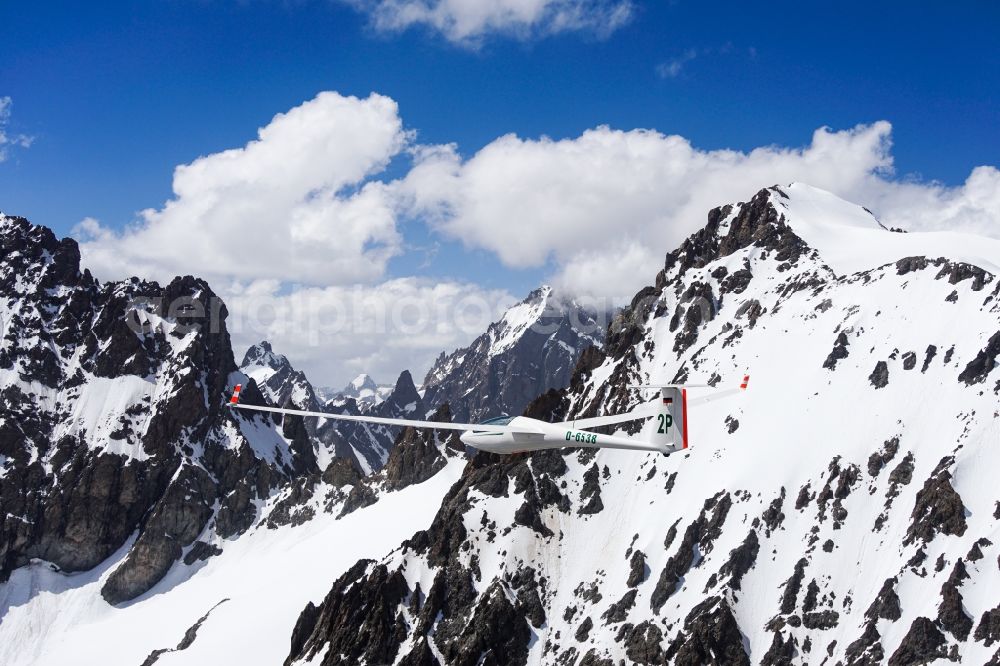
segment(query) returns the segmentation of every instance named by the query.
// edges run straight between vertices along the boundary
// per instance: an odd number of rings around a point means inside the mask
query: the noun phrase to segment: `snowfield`
[[[382,495],[378,502],[339,519],[319,509],[316,518],[298,527],[267,528],[262,525],[236,539],[220,543],[222,554],[190,567],[179,564],[149,592],[119,608],[108,605],[100,595],[101,582],[112,572],[127,548],[93,571],[69,575],[52,571],[48,563],[41,562],[16,570],[10,581],[0,586],[0,663],[10,666],[55,666],[69,663],[138,666],[156,649],[174,648],[198,619],[214,608],[198,631],[196,640],[184,651],[162,653],[156,664],[280,664],[287,657],[292,627],[307,601],[320,602],[330,582],[360,558],[380,558],[430,521],[442,497],[461,472],[461,462],[454,460],[428,482]]]

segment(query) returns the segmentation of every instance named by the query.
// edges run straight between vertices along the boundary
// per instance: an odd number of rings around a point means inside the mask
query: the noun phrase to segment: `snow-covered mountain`
[[[359,403],[352,397],[334,399],[326,404],[325,411],[346,414],[364,414],[386,418],[423,418],[426,414],[425,404],[418,392],[409,371],[404,370],[383,400],[373,403]],[[364,423],[328,421],[328,427],[336,427],[346,442],[355,453],[362,471],[367,474],[380,469],[387,461],[394,442],[403,430],[397,427]]]
[[[403,371],[396,385],[387,388],[379,387],[366,375],[362,375],[348,386],[348,390],[329,400],[324,400],[319,390],[315,389],[302,371],[296,370],[286,356],[275,353],[270,342],[262,341],[249,348],[240,367],[241,371],[254,380],[261,391],[271,403],[292,408],[333,413],[364,414],[399,418],[411,416],[423,407],[408,372]],[[357,469],[366,474],[378,470],[386,461],[394,440],[400,433],[398,428],[324,420],[310,417],[303,420],[307,432],[313,441],[315,452],[319,465],[323,469],[333,460],[340,457],[349,458]]]
[[[293,405],[297,408],[312,411],[319,409],[322,403],[316,391],[303,372],[296,370],[284,355],[275,353],[269,341],[262,341],[248,348],[239,369],[256,382],[258,387],[271,403],[282,406]]]
[[[327,387],[317,388],[317,393],[325,403],[342,402],[349,398],[355,400],[361,410],[368,410],[385,400],[392,393],[394,386],[390,385],[378,384],[370,375],[363,373],[355,378],[342,389],[337,390]]]
[[[750,389],[741,396],[694,408],[690,414],[691,449],[671,457],[630,452],[565,450],[502,458],[480,454],[466,462],[452,432],[401,433],[381,470],[364,479],[341,457],[323,471],[274,472],[282,481],[249,499],[255,518],[227,539],[206,527],[191,563],[173,562],[165,576],[131,602],[111,607],[101,595],[147,533],[164,525],[155,509],[90,570],[53,571],[51,550],[10,560],[9,581],[0,584],[0,663],[21,664],[348,664],[823,664],[1000,663],[1000,495],[992,478],[999,467],[1000,285],[996,277],[1000,249],[994,241],[951,234],[892,233],[861,208],[806,185],[764,189],[750,201],[712,210],[706,227],[667,255],[664,268],[610,324],[603,349],[585,347],[564,387],[545,391],[526,407],[527,414],[553,420],[628,409],[651,397],[628,389],[630,385],[674,380],[728,385],[751,369]],[[32,454],[31,419],[2,412],[0,514],[27,515],[8,500],[8,480],[63,469],[61,458]],[[6,309],[3,350],[16,349],[18,373],[39,373],[29,340],[60,328],[8,319],[21,305]],[[52,280],[30,290],[37,317],[72,307],[74,329],[90,309],[45,301]],[[35,528],[7,515],[2,553],[24,552]],[[247,442],[276,430],[260,420],[237,424]],[[83,496],[65,501],[62,515],[102,504]],[[19,268],[1,287],[5,297],[32,271]],[[189,458],[215,474],[209,446]],[[102,523],[93,518],[72,524],[74,539]],[[178,383],[192,373],[182,369],[156,375]],[[12,464],[12,441],[26,448]],[[53,487],[82,486],[81,475]],[[435,419],[459,419],[440,406]],[[116,356],[110,368],[131,367]]]
[[[469,346],[438,357],[423,382],[424,398],[428,405],[449,404],[458,421],[473,422],[501,414],[520,414],[532,399],[550,389],[567,387],[574,366],[584,348],[602,344],[604,325],[598,314],[571,299],[555,293],[551,287],[543,286],[533,291],[525,300],[509,309]]]
[[[1000,284],[993,273],[1000,253],[995,242],[949,234],[898,234],[882,229],[869,213],[819,190],[800,184],[761,191],[750,202],[713,209],[706,227],[667,256],[664,270],[611,325],[604,354],[590,352],[579,363],[569,390],[547,393],[527,410],[550,419],[632,408],[644,397],[626,386],[646,382],[685,381],[734,382],[750,367],[753,379],[745,395],[699,408],[691,417],[691,449],[674,457],[614,451],[545,452],[522,458],[478,458],[469,464],[430,524],[382,560],[360,562],[337,579],[321,604],[306,606],[295,629],[289,663],[612,664],[971,663],[1000,662],[1000,497],[993,477],[1000,466],[997,357],[1000,352]]]
[[[80,268],[78,245],[20,217],[0,216],[0,544],[0,582],[16,569],[40,560],[63,574],[91,570],[117,552],[117,565],[101,583],[100,594],[111,604],[126,602],[147,592],[182,561],[188,566],[215,553],[220,542],[243,533],[257,520],[260,501],[296,478],[321,472],[302,424],[289,421],[279,429],[270,419],[233,412],[225,407],[229,387],[248,378],[236,369],[225,324],[226,311],[205,282],[188,276],[164,286],[136,279],[102,284]],[[263,399],[252,383],[243,396],[253,403]],[[0,597],[10,604],[10,587]]]

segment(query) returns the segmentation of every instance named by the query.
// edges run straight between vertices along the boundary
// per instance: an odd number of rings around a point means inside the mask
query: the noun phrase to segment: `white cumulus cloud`
[[[880,122],[837,132],[822,127],[814,133],[810,144],[802,148],[764,147],[747,152],[729,150],[699,151],[686,139],[649,130],[622,131],[600,126],[570,140],[524,139],[511,135],[500,137],[466,160],[451,145],[422,151],[400,189],[411,206],[440,232],[475,247],[493,251],[508,267],[521,268],[555,265],[554,282],[581,296],[627,298],[661,267],[664,254],[705,223],[706,211],[720,204],[747,199],[763,186],[799,180],[840,193],[858,192],[873,179],[882,182],[891,165],[889,123]]]
[[[707,211],[716,206],[749,199],[759,188],[802,180],[870,208],[886,225],[915,230],[949,229],[1000,237],[1000,172],[994,166],[977,166],[958,187],[894,175],[889,122],[881,121],[844,130],[818,129],[803,147],[764,146],[748,151],[699,149],[684,137],[643,129],[625,131],[602,126],[562,140],[503,135],[467,157],[454,145],[420,146],[405,129],[394,101],[377,94],[361,100],[328,92],[276,117],[246,146],[202,157],[175,170],[173,197],[159,208],[143,211],[133,225],[120,232],[87,218],[78,227],[84,261],[101,279],[137,275],[165,280],[183,272],[207,277],[230,307],[235,341],[245,345],[267,338],[321,384],[338,384],[362,370],[388,380],[406,366],[420,375],[439,351],[468,343],[511,300],[508,292],[479,287],[487,279],[472,272],[436,282],[388,274],[387,261],[405,251],[404,224],[424,224],[442,239],[491,252],[512,270],[541,267],[559,290],[593,301],[625,300],[654,278],[668,252],[705,223]],[[411,162],[398,178],[383,182],[388,161],[404,154]]]
[[[565,32],[579,31],[605,37],[627,23],[631,19],[634,9],[631,0],[345,0],[350,4],[368,15],[375,29],[385,32],[399,32],[414,27],[422,27],[440,34],[448,40],[459,45],[475,47],[488,35],[497,34],[524,39]]]
[[[0,162],[5,161],[9,155],[9,151],[11,147],[29,147],[33,141],[33,137],[22,134],[9,134],[7,130],[10,121],[12,105],[12,99],[8,96],[0,97]]]
[[[380,382],[393,382],[402,369],[411,369],[418,384],[439,352],[464,345],[481,333],[515,300],[504,290],[483,289],[472,283],[454,280],[436,281],[408,277],[387,280],[373,285],[364,285],[299,288],[287,293],[276,280],[227,285],[221,293],[231,313],[228,324],[236,349],[242,349],[263,339],[269,340],[280,353],[286,354],[317,385],[331,384],[338,388],[360,372],[370,373]]]
[[[81,250],[88,264],[101,275],[119,277],[138,274],[165,279],[179,273],[252,279],[274,279],[311,284],[342,284],[379,279],[389,259],[401,251],[401,238],[397,230],[394,209],[386,186],[369,176],[379,173],[409,141],[393,99],[375,94],[363,99],[326,92],[276,117],[258,132],[258,138],[241,147],[205,156],[175,168],[173,183],[174,197],[158,209],[142,210],[137,221],[123,232],[108,231],[95,220],[85,220],[76,230],[84,241]]]

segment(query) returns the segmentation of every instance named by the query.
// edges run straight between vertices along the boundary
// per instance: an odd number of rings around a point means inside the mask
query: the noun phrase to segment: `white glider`
[[[236,385],[229,407],[265,412],[397,426],[463,431],[460,440],[473,448],[499,454],[510,454],[567,447],[608,448],[658,452],[669,454],[689,447],[687,410],[692,407],[746,391],[750,377],[746,374],[738,388],[719,390],[707,395],[688,399],[687,388],[706,385],[680,384],[646,385],[631,387],[637,389],[657,389],[660,393],[659,398],[625,414],[593,417],[553,423],[522,416],[501,416],[479,423],[458,423],[340,414],[241,404],[239,400],[241,385]],[[656,428],[650,439],[642,439],[588,432],[592,428],[617,424],[648,418],[656,418]]]

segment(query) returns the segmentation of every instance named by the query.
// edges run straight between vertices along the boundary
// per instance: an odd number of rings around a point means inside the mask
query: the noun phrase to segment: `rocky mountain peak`
[[[585,348],[602,343],[605,325],[601,315],[556,292],[544,284],[530,293],[525,299],[511,307],[480,336],[467,347],[439,356],[423,381],[424,399],[430,407],[448,402],[457,421],[477,420],[502,413],[519,414],[535,396],[552,388],[566,386],[579,355]]]
[[[400,408],[406,410],[408,405],[415,405],[421,402],[421,398],[417,390],[411,374],[409,370],[403,370],[398,377],[391,394],[387,397],[386,402],[390,402]]]
[[[369,390],[373,391],[377,388],[377,384],[371,376],[365,373],[361,373],[348,384],[348,388],[356,392],[359,392],[363,390]]]
[[[7,296],[23,296],[30,292],[43,297],[45,291],[59,286],[92,288],[98,285],[88,271],[80,272],[80,254],[79,247],[75,240],[68,238],[58,240],[49,228],[33,224],[23,217],[8,216],[0,214],[0,294]]]
[[[242,369],[252,366],[259,366],[277,370],[291,366],[286,356],[274,353],[270,342],[265,340],[253,345],[247,349],[241,364]]]
[[[993,477],[1000,460],[996,442],[1000,291],[994,271],[959,260],[966,249],[956,242],[930,260],[942,237],[884,230],[866,210],[796,185],[762,191],[750,201],[713,210],[708,225],[670,254],[656,284],[640,291],[612,327],[606,353],[583,352],[569,388],[545,392],[528,410],[546,419],[624,413],[646,398],[629,385],[678,381],[734,387],[749,367],[754,380],[740,397],[710,401],[707,389],[690,389],[690,448],[670,456],[615,451],[553,450],[522,456],[477,456],[467,465],[429,526],[379,561],[362,562],[336,582],[321,606],[304,610],[287,664],[306,664],[350,648],[353,626],[379,626],[379,640],[365,644],[366,658],[403,663],[476,663],[488,654],[505,663],[648,664],[932,663],[999,663],[996,599],[980,594],[998,581],[996,523],[1000,516]]]

